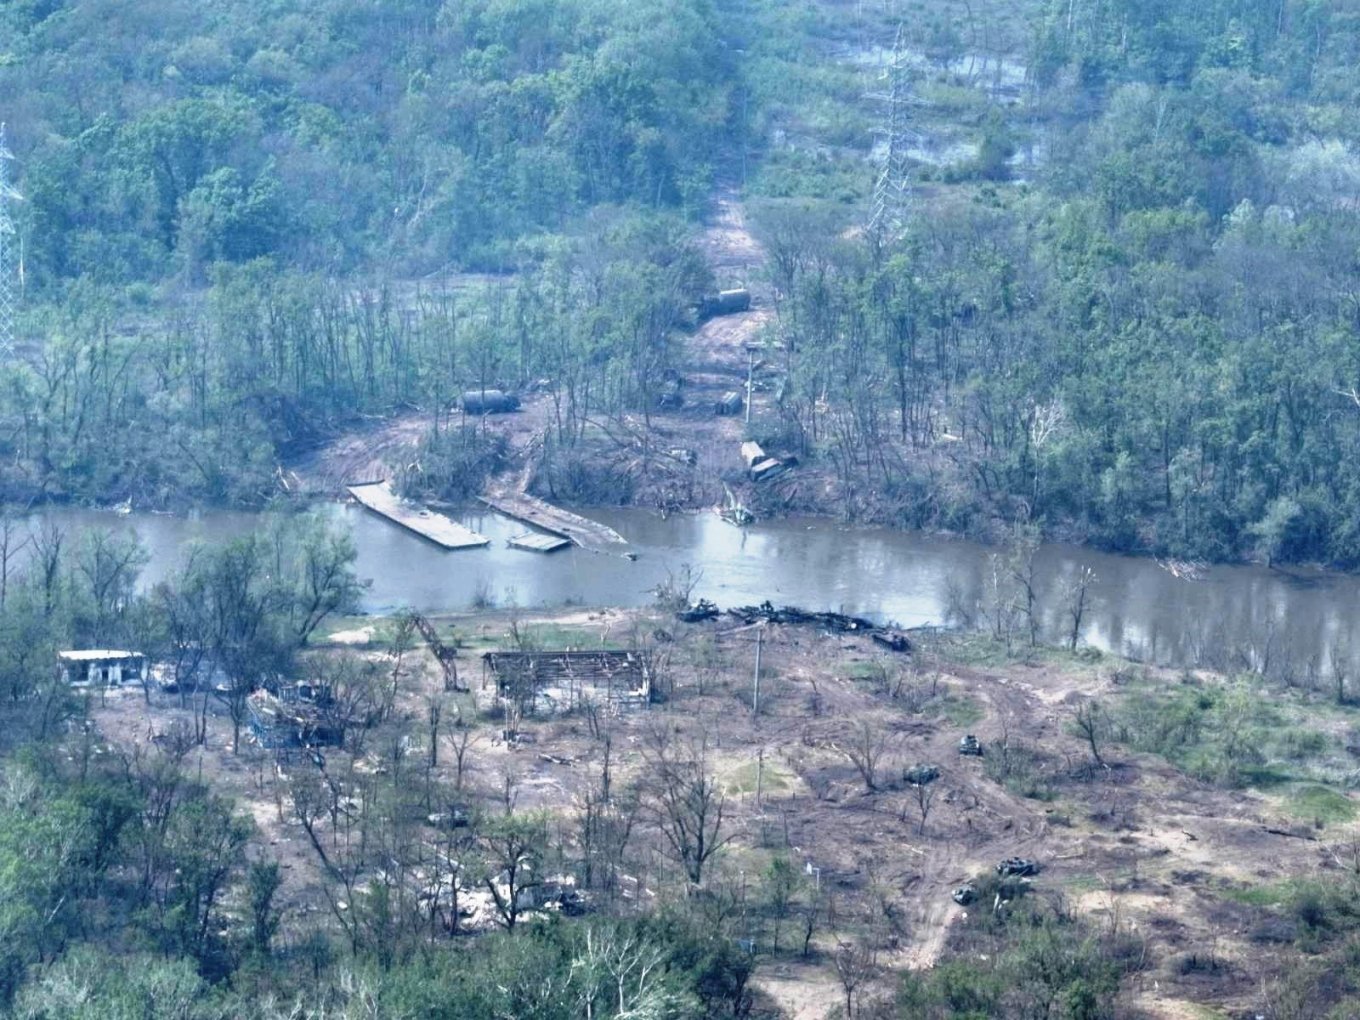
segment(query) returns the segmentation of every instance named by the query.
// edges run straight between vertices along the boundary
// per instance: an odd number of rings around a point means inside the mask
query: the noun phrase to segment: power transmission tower
[[[18,233],[9,207],[22,198],[9,184],[8,174],[9,164],[14,158],[5,145],[5,125],[0,121],[0,358],[13,355],[15,339],[15,321],[18,305],[18,275],[22,271],[18,250]]]
[[[881,169],[876,180],[868,229],[871,236],[877,241],[903,232],[911,210],[911,185],[909,155],[916,134],[911,126],[910,112],[915,99],[911,86],[911,67],[904,43],[900,24],[894,42],[891,59],[880,79],[886,87],[868,96],[883,106],[882,122],[878,132],[883,136],[885,150]]]

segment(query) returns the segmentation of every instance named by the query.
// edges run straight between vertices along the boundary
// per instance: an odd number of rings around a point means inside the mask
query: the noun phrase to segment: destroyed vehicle
[[[661,410],[675,410],[684,407],[684,399],[682,391],[682,380],[677,378],[666,381],[658,393],[656,399],[656,407]]]
[[[285,704],[308,704],[323,707],[329,706],[334,701],[330,684],[299,681],[294,683],[286,683],[275,685],[267,685],[267,689]]]
[[[464,413],[484,415],[514,412],[520,410],[520,400],[517,395],[497,389],[478,389],[462,393],[461,402]]]
[[[275,750],[293,748],[314,748],[328,746],[340,746],[343,742],[343,729],[319,711],[315,704],[302,702],[285,702],[266,690],[258,690],[248,695],[247,702],[251,729],[262,747]]]
[[[789,470],[789,464],[783,460],[771,457],[767,457],[751,466],[748,472],[751,481],[758,482],[775,477]]]
[[[471,821],[471,815],[468,809],[459,805],[452,805],[447,811],[431,813],[427,817],[427,823],[437,828],[449,829],[467,827]]]
[[[687,623],[693,623],[716,619],[720,614],[719,606],[707,599],[701,599],[698,603],[680,611],[676,614],[678,619]]]
[[[704,320],[718,316],[740,313],[749,310],[751,306],[751,296],[749,290],[742,288],[733,288],[705,296],[700,302],[697,310],[700,319]]]
[[[871,638],[875,644],[897,653],[905,653],[910,652],[911,648],[910,642],[906,635],[896,631],[872,632]]]
[[[1039,865],[1032,860],[1016,857],[1011,857],[1000,862],[996,867],[997,874],[1002,877],[1023,877],[1035,875],[1039,872]]]
[[[172,676],[158,682],[158,687],[161,692],[168,695],[191,694],[204,690],[212,689],[214,685],[207,677],[200,676],[197,672],[181,677],[177,680]]]
[[[735,416],[741,414],[744,409],[744,400],[740,392],[734,391],[729,391],[719,400],[714,403],[714,413],[718,416]]]
[[[538,899],[541,909],[558,910],[569,916],[579,916],[587,912],[588,902],[585,894],[577,888],[575,880],[569,876],[559,876],[545,880],[538,891]]]
[[[924,786],[938,779],[941,774],[940,768],[933,764],[919,763],[903,770],[903,781],[914,786]]]
[[[976,888],[971,884],[965,884],[954,889],[951,894],[953,901],[960,905],[966,906],[972,903],[976,898]]]
[[[697,452],[692,449],[684,448],[675,448],[668,450],[667,455],[672,459],[691,467],[696,466],[698,461],[698,457]]]
[[[976,736],[969,734],[960,739],[958,751],[960,755],[981,757],[983,753],[982,747]]]

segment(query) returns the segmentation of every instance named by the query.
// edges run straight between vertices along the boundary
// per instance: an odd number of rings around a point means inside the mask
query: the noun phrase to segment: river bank
[[[351,504],[327,503],[324,512],[353,535],[359,576],[371,580],[361,608],[375,614],[406,606],[430,613],[482,607],[649,606],[657,588],[690,574],[693,598],[706,597],[725,607],[770,601],[818,611],[842,611],[908,627],[953,625],[995,630],[994,548],[967,540],[886,529],[846,526],[815,517],[768,520],[747,528],[734,528],[710,512],[666,515],[626,508],[598,508],[587,512],[626,538],[637,561],[570,549],[547,556],[515,550],[507,545],[524,527],[485,509],[457,514],[459,522],[492,540],[486,548],[447,553]],[[1360,626],[1351,609],[1360,598],[1360,577],[1313,571],[1285,572],[1250,566],[1209,566],[1198,574],[1178,576],[1149,559],[1114,556],[1071,545],[1045,544],[1036,549],[1033,567],[1034,606],[1039,636],[1056,643],[1066,640],[1071,628],[1070,585],[1086,570],[1093,574],[1079,636],[1081,644],[1164,666],[1249,670],[1302,683],[1325,684],[1338,663],[1360,667]],[[188,517],[52,507],[30,520],[29,528],[47,521],[69,532],[94,527],[133,531],[150,555],[141,582],[148,586],[170,575],[194,542],[219,542],[261,527],[260,513],[208,510]],[[1012,635],[1023,635],[1027,624],[1011,618]]]

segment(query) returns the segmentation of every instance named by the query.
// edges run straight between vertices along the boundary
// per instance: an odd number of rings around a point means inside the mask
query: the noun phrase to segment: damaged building
[[[491,651],[483,655],[483,687],[494,682],[497,698],[513,705],[524,715],[565,713],[589,704],[602,705],[614,712],[647,706],[652,698],[652,659],[650,653],[630,650],[555,650],[551,651]]]
[[[57,653],[58,667],[65,682],[75,687],[119,687],[129,684],[140,684],[146,675],[147,665],[145,654],[134,651],[103,649],[61,651]]]

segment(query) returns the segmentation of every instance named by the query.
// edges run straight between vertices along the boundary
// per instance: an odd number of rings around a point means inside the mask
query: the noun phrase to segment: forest
[[[454,496],[477,488],[461,470],[489,453],[440,438],[441,415],[464,386],[546,387],[556,405],[553,472],[592,431],[590,423],[648,417],[663,379],[684,371],[694,305],[717,281],[694,241],[714,189],[745,187],[776,319],[764,340],[782,363],[774,399],[751,428],[823,466],[833,491],[802,510],[987,536],[1019,519],[1111,549],[1204,558],[1356,563],[1353,459],[1360,417],[1353,276],[1359,166],[1346,113],[1355,95],[1353,15],[1340,3],[1143,4],[1070,0],[977,15],[947,3],[849,16],[831,5],[657,3],[289,4],[249,13],[167,2],[139,15],[94,4],[7,4],[0,95],[8,119],[23,260],[23,342],[3,395],[6,492],[14,499],[260,504],[277,493],[279,466],[368,416],[424,409],[435,449],[451,461],[431,484]],[[896,231],[861,231],[875,180],[876,109],[852,57],[867,38],[886,45],[896,24],[915,49],[916,137],[963,139],[963,157],[917,161],[911,212]],[[958,67],[986,45],[1025,71],[1010,87]],[[580,497],[634,489],[607,477]]]

